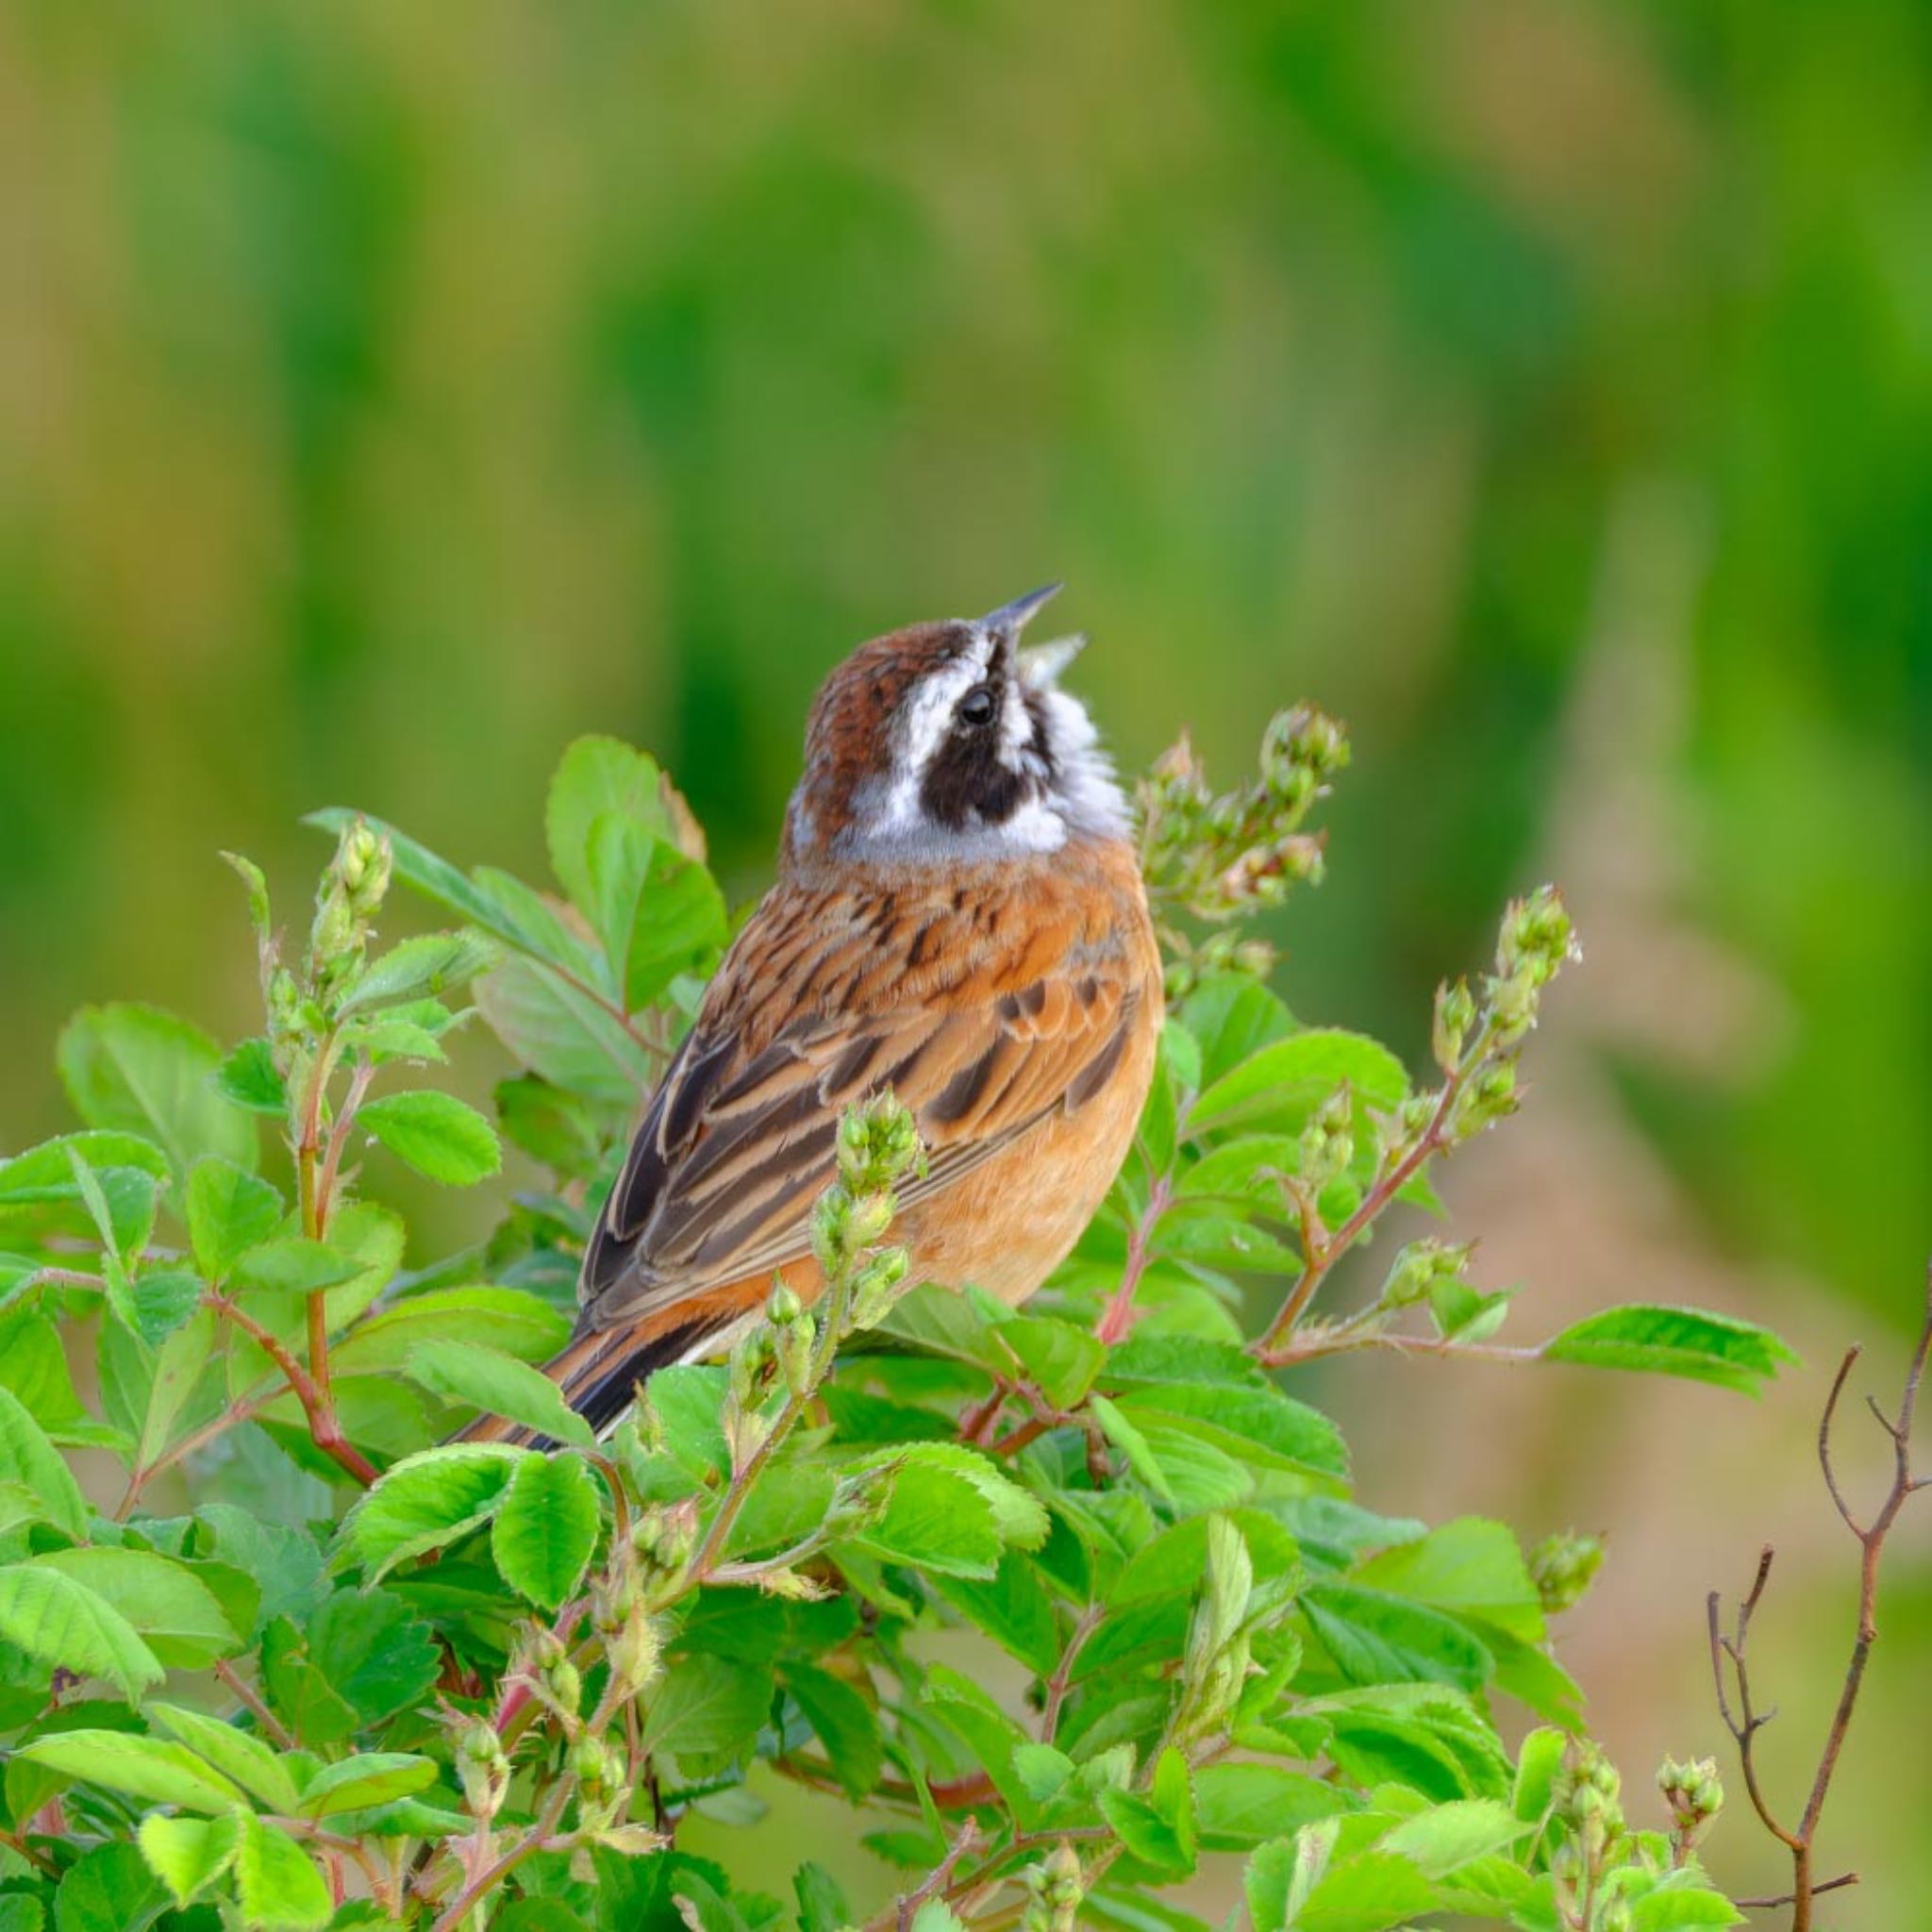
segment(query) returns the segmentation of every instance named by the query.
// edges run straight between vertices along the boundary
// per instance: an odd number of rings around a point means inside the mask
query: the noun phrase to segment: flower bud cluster
[[[1593,1537],[1562,1531],[1544,1538],[1528,1551],[1528,1567],[1544,1613],[1554,1615],[1573,1607],[1586,1594],[1602,1565],[1605,1554],[1601,1541]]]
[[[1356,1152],[1353,1091],[1345,1082],[1338,1087],[1308,1119],[1300,1136],[1296,1177],[1300,1189],[1312,1200],[1348,1170]]]
[[[1024,1877],[1026,1899],[1021,1922],[1023,1932],[1075,1932],[1078,1910],[1085,1894],[1081,1863],[1072,1846],[1063,1840],[1045,1860],[1027,1869]]]
[[[1139,789],[1142,865],[1152,894],[1199,918],[1218,923],[1279,905],[1295,883],[1320,879],[1323,863],[1321,838],[1301,832],[1302,821],[1349,758],[1346,739],[1338,724],[1311,707],[1299,707],[1272,718],[1262,737],[1257,781],[1241,791],[1216,795],[1185,737],[1163,756]]]
[[[375,917],[391,881],[392,858],[389,838],[375,832],[360,818],[351,821],[341,832],[335,856],[322,875],[308,946],[308,976],[316,996],[325,1007],[352,980],[361,965]]]
[[[1666,1757],[1657,1772],[1657,1785],[1672,1816],[1673,1837],[1681,1853],[1687,1853],[1704,1836],[1724,1807],[1724,1792],[1715,1761],[1707,1757],[1684,1763]]]
[[[1474,1253],[1474,1243],[1450,1244],[1428,1237],[1406,1244],[1394,1258],[1377,1301],[1382,1308],[1392,1310],[1427,1302],[1438,1289],[1459,1278],[1466,1272]]]
[[[1574,1740],[1569,1747],[1553,1790],[1555,1815],[1568,1826],[1572,1837],[1557,1862],[1558,1878],[1592,1890],[1591,1874],[1601,1874],[1618,1857],[1627,1832],[1621,1802],[1621,1778],[1614,1766],[1592,1740]]]

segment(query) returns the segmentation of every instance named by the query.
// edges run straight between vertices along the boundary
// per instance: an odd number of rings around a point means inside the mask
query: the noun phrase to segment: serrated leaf
[[[363,1106],[356,1117],[358,1125],[418,1172],[442,1185],[471,1186],[500,1170],[501,1153],[493,1129],[479,1112],[448,1094],[427,1089],[385,1095]]]
[[[41,1426],[10,1390],[0,1386],[0,1482],[18,1482],[42,1499],[48,1520],[77,1540],[85,1536],[92,1513],[67,1464]]]
[[[312,1932],[327,1924],[334,1909],[329,1889],[310,1858],[291,1837],[247,1813],[237,1813],[239,1839],[234,1867],[237,1890],[244,1921],[254,1932]]]
[[[142,1819],[137,1833],[138,1846],[150,1870],[167,1888],[183,1908],[221,1876],[233,1862],[239,1840],[239,1828],[232,1814],[210,1820],[156,1816]]]
[[[223,1058],[214,1077],[215,1090],[235,1106],[252,1113],[279,1117],[286,1114],[289,1097],[268,1040],[257,1037],[242,1041]]]
[[[607,908],[601,903],[593,858],[592,835],[600,818],[633,824],[646,836],[675,842],[675,829],[662,805],[659,769],[649,756],[611,737],[591,735],[577,739],[567,748],[551,780],[545,803],[545,838],[554,874],[575,904],[595,924]],[[618,908],[627,918],[630,907]]]
[[[1361,1566],[1354,1579],[1365,1586],[1483,1621],[1527,1643],[1541,1642],[1545,1630],[1539,1595],[1513,1532],[1502,1523],[1465,1517],[1441,1525],[1421,1539],[1380,1552]]]
[[[602,996],[565,978],[555,970],[527,959],[510,959],[475,983],[474,997],[486,1022],[509,1052],[525,1066],[561,1090],[614,1108],[632,1109],[652,1082],[653,1059]]]
[[[1476,1859],[1502,1850],[1521,1839],[1528,1828],[1505,1804],[1493,1799],[1456,1800],[1427,1808],[1395,1825],[1377,1841],[1377,1849],[1404,1857],[1427,1877],[1440,1879]]]
[[[416,1755],[393,1753],[364,1753],[325,1766],[303,1787],[297,1803],[286,1808],[308,1819],[323,1820],[346,1812],[382,1806],[425,1790],[437,1781],[438,1768],[432,1759]]]
[[[186,1192],[188,1224],[195,1263],[208,1282],[224,1281],[242,1254],[271,1238],[286,1211],[281,1195],[272,1185],[216,1155],[201,1158],[190,1172]]]
[[[339,1008],[344,1016],[442,993],[464,985],[496,959],[496,948],[479,932],[458,931],[423,935],[403,941],[370,961]]]
[[[1350,1794],[1324,1779],[1277,1764],[1263,1762],[1228,1762],[1202,1766],[1193,1773],[1198,1830],[1204,1849],[1222,1851],[1249,1849],[1298,1826],[1352,1808]]]
[[[1194,1134],[1240,1124],[1253,1129],[1298,1133],[1310,1115],[1343,1083],[1372,1107],[1393,1108],[1407,1093],[1407,1075],[1400,1061],[1380,1043],[1363,1035],[1334,1028],[1310,1028],[1266,1045],[1209,1084],[1190,1110],[1187,1126]]]
[[[231,1626],[213,1592],[188,1566],[159,1554],[129,1548],[82,1546],[29,1557],[30,1567],[60,1574],[111,1607],[138,1632],[162,1665],[188,1669],[204,1668],[219,1657],[234,1655],[242,1646],[242,1635]]]
[[[1107,1358],[1107,1348],[1089,1330],[1051,1318],[1018,1316],[991,1330],[997,1344],[1008,1351],[1018,1368],[1054,1406],[1063,1410],[1074,1408],[1086,1397]]]
[[[793,1662],[787,1669],[784,1682],[824,1746],[835,1777],[855,1803],[868,1795],[877,1785],[883,1765],[884,1741],[877,1715],[863,1696],[845,1680],[811,1666]]]
[[[1795,1365],[1799,1358],[1782,1340],[1769,1329],[1734,1318],[1690,1308],[1633,1304],[1606,1309],[1562,1331],[1542,1347],[1543,1359],[1607,1368],[1658,1373],[1697,1379],[1754,1394],[1783,1367]]]
[[[54,1932],[146,1932],[165,1909],[166,1894],[133,1842],[105,1843],[82,1855],[64,1874],[55,1897],[52,1920]]]
[[[602,1522],[597,1485],[588,1467],[577,1457],[532,1456],[519,1464],[491,1524],[491,1552],[500,1574],[512,1590],[545,1609],[556,1610],[575,1591],[590,1561]]]
[[[486,1524],[497,1509],[517,1464],[529,1453],[505,1444],[443,1444],[398,1461],[355,1504],[338,1532],[337,1551],[352,1554],[372,1584],[402,1561],[446,1544]]]
[[[1301,1600],[1303,1610],[1346,1680],[1357,1685],[1439,1681],[1473,1690],[1488,1681],[1494,1668],[1489,1652],[1463,1624],[1413,1602],[1355,1586],[1324,1583],[1305,1591]]]
[[[528,1362],[545,1359],[562,1347],[570,1335],[570,1318],[535,1296],[517,1289],[476,1286],[428,1291],[397,1301],[357,1324],[332,1353],[332,1362],[341,1373],[360,1374],[400,1367],[416,1348],[430,1341],[463,1340],[486,1332],[496,1349]]]
[[[82,1009],[62,1031],[57,1051],[60,1074],[76,1111],[91,1126],[151,1137],[166,1150],[175,1174],[181,1175],[203,1154],[217,1154],[252,1172],[259,1155],[255,1125],[218,1092],[211,1081],[224,1058],[212,1040],[184,1020],[151,1007],[125,1004]]]
[[[365,1272],[366,1264],[360,1257],[312,1238],[288,1235],[260,1241],[238,1257],[233,1268],[238,1280],[247,1288],[304,1295],[351,1280]]]
[[[148,1716],[175,1739],[267,1807],[286,1815],[295,1810],[298,1787],[283,1757],[256,1736],[202,1712],[158,1701],[148,1706]]]
[[[61,1774],[120,1791],[150,1803],[174,1804],[192,1811],[220,1816],[244,1801],[242,1793],[231,1781],[180,1743],[112,1730],[78,1729],[42,1736],[17,1747],[18,1755]]]
[[[967,1576],[991,1577],[1005,1548],[991,1504],[974,1482],[958,1472],[893,1457],[886,1459],[895,1466],[887,1506],[876,1520],[864,1524],[852,1539],[858,1547],[890,1562],[905,1562],[919,1568]]]
[[[661,1680],[653,1696],[643,1723],[642,1742],[647,1749],[662,1749],[675,1756],[708,1757],[743,1753],[766,1719],[773,1694],[773,1678],[768,1671],[710,1657],[690,1656]]]
[[[417,1341],[403,1358],[402,1371],[411,1380],[445,1400],[525,1425],[555,1441],[588,1448],[595,1445],[595,1435],[584,1419],[570,1408],[558,1385],[537,1368],[499,1351],[473,1341],[434,1338]]]
[[[131,1702],[165,1674],[155,1655],[125,1618],[84,1585],[47,1568],[15,1565],[0,1568],[0,1635],[44,1663],[84,1675],[98,1676],[115,1685]]]

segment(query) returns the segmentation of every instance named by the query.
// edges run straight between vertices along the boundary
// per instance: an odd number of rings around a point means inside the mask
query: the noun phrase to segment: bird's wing
[[[929,1155],[926,1173],[899,1189],[902,1208],[940,1193],[1055,1110],[1082,1108],[1105,1088],[1123,1058],[1141,994],[1140,970],[1110,921],[1041,879],[1026,902],[989,910],[984,895],[934,887],[867,895],[779,889],[744,927],[644,1117],[585,1259],[579,1330],[608,1328],[786,1265],[808,1255],[810,1207],[835,1175],[837,1122],[852,1102],[889,1087],[913,1113]]]

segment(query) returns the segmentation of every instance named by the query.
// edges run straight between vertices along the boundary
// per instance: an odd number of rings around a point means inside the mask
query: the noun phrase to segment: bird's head
[[[783,857],[789,867],[838,862],[932,865],[1050,853],[1077,836],[1117,837],[1127,828],[1127,808],[1086,708],[1057,681],[1086,641],[1075,635],[1023,650],[1018,642],[1024,625],[1059,588],[1054,584],[974,620],[946,620],[909,626],[862,645],[828,676],[816,700],[808,724],[805,769],[788,811]]]

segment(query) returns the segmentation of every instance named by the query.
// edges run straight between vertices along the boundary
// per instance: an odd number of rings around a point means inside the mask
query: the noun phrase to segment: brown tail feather
[[[627,1327],[581,1330],[560,1353],[544,1365],[544,1373],[558,1386],[572,1408],[583,1416],[600,1435],[630,1407],[640,1386],[658,1370],[688,1357],[739,1322],[742,1308],[712,1304],[699,1310],[687,1306],[656,1311]],[[456,1441],[497,1442],[549,1450],[557,1445],[552,1439],[501,1417],[482,1416],[450,1439]]]

